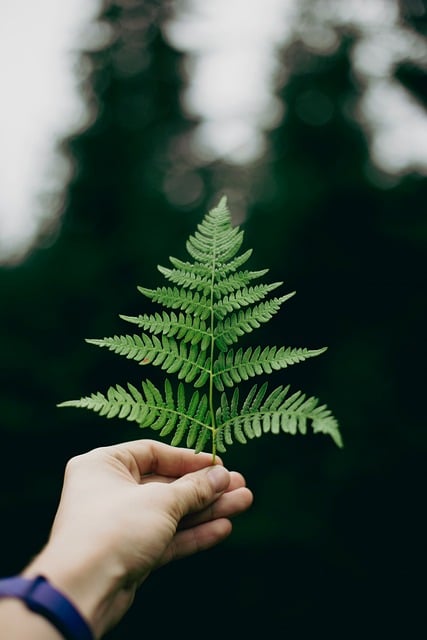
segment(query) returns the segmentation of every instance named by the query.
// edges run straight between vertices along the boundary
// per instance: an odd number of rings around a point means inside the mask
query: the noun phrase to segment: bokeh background
[[[425,629],[425,545],[427,422],[425,409],[427,196],[427,7],[423,0],[286,0],[153,2],[138,0],[56,3],[4,2],[1,7],[4,82],[1,106],[0,222],[1,460],[0,468],[1,576],[18,572],[45,542],[59,497],[65,462],[72,456],[97,446],[153,435],[123,421],[105,419],[85,411],[57,408],[56,403],[127,381],[139,382],[140,371],[133,363],[86,344],[83,339],[130,331],[117,315],[144,313],[146,303],[136,285],[155,286],[162,280],[155,266],[166,263],[169,255],[185,258],[184,242],[204,213],[226,193],[235,223],[245,228],[245,246],[254,248],[251,269],[270,267],[269,281],[284,280],[284,291],[298,291],[275,319],[245,339],[246,343],[330,348],[324,355],[269,377],[317,396],[330,406],[340,423],[345,445],[341,451],[326,436],[273,436],[230,448],[223,457],[228,467],[242,470],[256,497],[252,510],[235,520],[233,536],[218,548],[159,570],[140,590],[133,608],[109,637],[122,640],[142,638],[257,637],[261,632],[285,638],[353,638],[418,637]],[[67,71],[49,66],[55,59],[54,40],[66,48]],[[162,373],[153,369],[145,374],[159,380]]]

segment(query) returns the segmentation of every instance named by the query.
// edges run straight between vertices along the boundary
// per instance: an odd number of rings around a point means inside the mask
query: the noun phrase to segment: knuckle
[[[194,501],[198,509],[199,508],[203,507],[208,503],[211,496],[208,488],[205,482],[202,482],[200,478],[192,477],[191,480]]]

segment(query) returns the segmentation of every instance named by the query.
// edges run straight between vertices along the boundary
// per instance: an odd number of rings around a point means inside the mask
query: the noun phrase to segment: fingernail
[[[223,466],[219,465],[215,465],[208,470],[208,475],[209,481],[211,485],[215,492],[219,492],[223,490],[228,486],[230,479],[229,473]]]

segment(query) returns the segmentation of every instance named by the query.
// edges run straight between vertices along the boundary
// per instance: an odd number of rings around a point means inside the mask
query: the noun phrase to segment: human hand
[[[216,545],[230,534],[232,527],[230,518],[247,509],[252,504],[252,495],[240,473],[227,471],[219,464],[211,467],[212,455],[205,453],[196,454],[189,450],[146,439],[100,448],[74,458],[67,464],[61,498],[48,543],[45,548],[22,574],[29,576],[43,574],[70,598],[89,622],[96,636],[100,637],[122,617],[131,604],[137,587],[146,579],[152,570],[174,559],[184,557]]]

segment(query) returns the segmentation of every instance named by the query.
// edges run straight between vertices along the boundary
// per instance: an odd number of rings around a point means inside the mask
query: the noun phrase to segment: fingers
[[[119,444],[104,448],[104,450],[121,460],[128,468],[137,466],[140,476],[150,472],[166,476],[178,477],[212,465],[212,456],[210,453],[202,452],[195,455],[194,450],[172,446],[167,444],[147,439],[142,439]],[[222,461],[217,457],[216,462],[222,466]]]
[[[241,473],[235,471],[231,471],[230,474],[230,483],[226,491],[230,491],[241,487],[245,487],[246,483],[245,479]]]
[[[206,522],[192,528],[177,532],[162,558],[158,566],[161,566],[170,561],[185,557],[210,548],[225,540],[230,534],[232,530],[232,525],[229,519],[221,518],[212,521]]]
[[[232,471],[229,475],[229,484],[225,491],[205,507],[182,518],[178,529],[160,562],[160,566],[172,560],[185,557],[207,549],[216,545],[228,537],[232,530],[232,524],[230,518],[242,513],[250,507],[253,501],[253,494],[245,485],[245,481],[242,475]]]
[[[215,465],[190,473],[188,473],[169,484],[171,490],[169,493],[170,500],[169,507],[178,524],[182,518],[190,513],[199,511],[204,509],[220,496],[229,486],[231,478],[230,472],[220,465]]]
[[[210,505],[204,509],[196,513],[190,514],[182,519],[179,526],[179,530],[188,529],[200,524],[222,518],[232,518],[247,510],[251,505],[253,501],[253,495],[251,491],[245,487],[239,488],[226,492]]]
[[[151,482],[170,483],[175,481],[179,478],[176,477],[166,476],[153,473],[143,475],[140,480],[140,484],[147,484]],[[239,472],[230,471],[230,483],[225,491],[230,491],[237,488],[245,485],[245,479]]]

